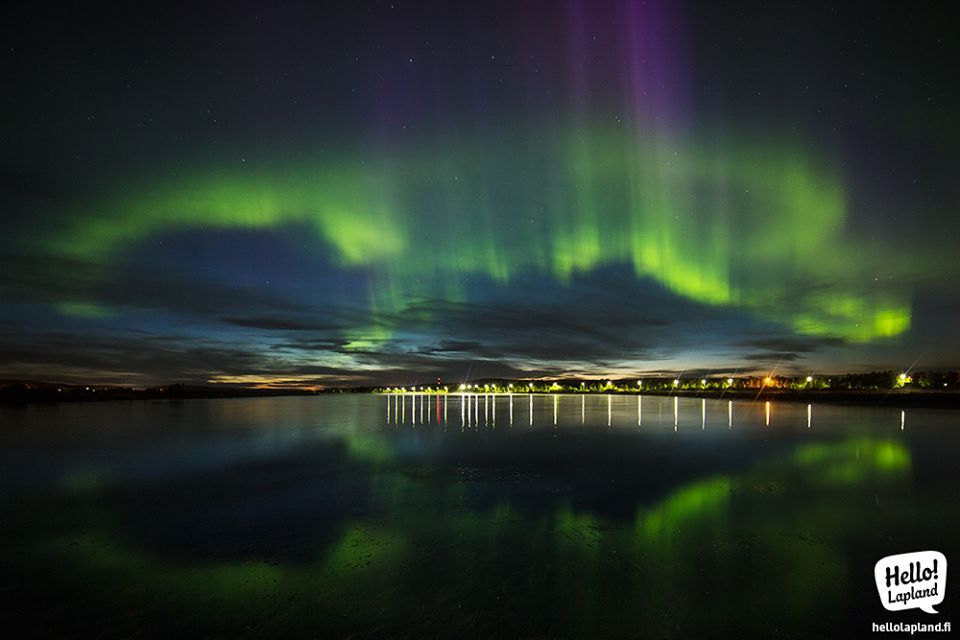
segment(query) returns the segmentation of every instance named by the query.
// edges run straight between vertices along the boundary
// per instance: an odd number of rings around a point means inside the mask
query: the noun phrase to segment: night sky
[[[666,2],[571,0],[564,2],[352,2],[305,5],[273,3],[74,5],[27,4],[3,11],[0,152],[0,378],[148,385],[175,381],[278,385],[393,384],[499,376],[631,376],[666,371],[795,373],[945,367],[960,364],[960,221],[960,101],[955,68],[956,26],[951,3]]]

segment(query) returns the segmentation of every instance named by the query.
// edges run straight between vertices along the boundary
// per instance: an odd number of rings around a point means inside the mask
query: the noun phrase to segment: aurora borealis
[[[171,7],[118,13],[114,8],[22,7],[4,23],[7,78],[0,174],[5,232],[0,239],[0,378],[151,384],[174,380],[275,385],[395,384],[499,375],[624,375],[663,371],[817,371],[950,366],[960,360],[955,170],[958,166],[957,89],[942,61],[952,46],[947,17],[872,7],[771,7],[764,3],[569,2],[491,3],[475,8],[446,3],[362,2],[350,7],[210,5],[184,16]]]

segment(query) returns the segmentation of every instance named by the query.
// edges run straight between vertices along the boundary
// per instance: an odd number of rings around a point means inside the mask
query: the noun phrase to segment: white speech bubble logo
[[[879,595],[884,608],[890,611],[899,611],[916,608],[930,614],[938,613],[933,607],[943,601],[945,594],[947,560],[942,553],[935,551],[920,551],[888,556],[877,562],[874,569],[874,576]]]

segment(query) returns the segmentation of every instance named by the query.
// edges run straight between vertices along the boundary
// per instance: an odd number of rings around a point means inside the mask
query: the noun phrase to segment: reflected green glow
[[[56,557],[67,558],[78,569],[94,580],[106,575],[120,576],[127,587],[169,598],[177,607],[208,606],[247,606],[278,591],[284,572],[282,568],[270,566],[261,562],[249,561],[195,564],[176,564],[143,552],[108,535],[98,535],[90,533],[60,538],[49,544],[49,552]]]
[[[353,458],[357,460],[379,463],[387,462],[393,458],[394,453],[388,442],[381,438],[373,434],[355,433],[349,433],[345,439],[349,455]]]
[[[640,511],[637,516],[635,525],[638,535],[648,540],[655,540],[659,538],[666,540],[679,528],[700,518],[708,518],[718,526],[722,517],[726,515],[731,488],[730,478],[718,477],[693,483],[684,487],[673,493],[660,503],[649,509]]]
[[[810,444],[799,447],[794,455],[797,462],[806,470],[811,484],[821,484],[833,487],[843,485],[853,485],[863,483],[867,478],[889,479],[897,477],[909,472],[911,465],[911,458],[908,450],[900,443],[890,440],[874,440],[863,438],[836,444]]]
[[[191,177],[130,186],[91,203],[55,234],[41,240],[47,250],[74,257],[92,257],[109,266],[153,235],[177,230],[310,228],[319,240],[316,248],[341,267],[366,269],[372,276],[371,311],[396,312],[418,294],[464,300],[466,278],[480,275],[502,285],[522,271],[566,281],[576,273],[614,264],[631,264],[638,278],[652,278],[674,293],[701,303],[744,309],[805,334],[839,336],[856,342],[897,335],[910,328],[909,291],[876,287],[875,273],[896,261],[884,248],[848,240],[846,194],[841,173],[797,141],[745,142],[712,147],[681,139],[654,139],[618,129],[584,126],[560,136],[518,135],[476,149],[448,147],[390,155],[371,165],[363,160],[305,161],[293,166],[196,172]],[[68,300],[66,312],[96,308],[86,300]],[[382,327],[370,329],[383,338]]]
[[[878,480],[901,482],[911,465],[911,454],[899,441],[858,438],[839,442],[799,444],[792,452],[741,472],[698,479],[674,489],[653,504],[639,505],[633,524],[561,504],[546,512],[529,512],[506,501],[473,510],[461,508],[470,490],[458,483],[428,490],[425,482],[391,471],[373,476],[373,501],[385,510],[376,519],[338,521],[336,538],[317,548],[313,558],[276,564],[249,558],[225,561],[173,557],[128,543],[106,512],[92,507],[83,530],[37,539],[36,556],[56,567],[57,579],[87,592],[103,590],[98,602],[142,609],[145,602],[163,602],[166,613],[189,617],[201,626],[227,619],[241,627],[276,622],[278,602],[291,623],[332,625],[353,629],[379,624],[366,616],[408,616],[428,605],[438,629],[449,630],[476,608],[465,603],[499,594],[502,587],[514,595],[533,588],[551,605],[547,614],[579,626],[576,636],[594,629],[620,594],[645,594],[636,607],[657,619],[679,597],[691,600],[679,603],[718,620],[763,599],[780,620],[801,620],[846,589],[848,557],[844,550],[844,535],[863,526],[873,502],[852,501],[848,509],[822,509],[822,499],[811,499],[810,487],[831,491],[839,501]],[[753,579],[739,582],[736,594],[712,593],[701,599],[699,585],[719,579],[732,566],[741,566]],[[558,567],[550,582],[538,583],[539,570],[529,568]],[[792,505],[795,521],[783,522],[783,499]],[[389,438],[382,436],[383,448],[367,444],[364,448],[389,449]],[[825,542],[811,544],[810,535]]]
[[[406,549],[402,537],[393,532],[378,530],[359,524],[347,528],[339,540],[328,553],[325,562],[325,570],[335,575],[339,575],[360,569],[373,563],[381,565],[399,560]]]

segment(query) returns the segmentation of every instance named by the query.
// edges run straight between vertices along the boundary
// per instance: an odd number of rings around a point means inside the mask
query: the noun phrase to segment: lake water
[[[850,407],[628,396],[516,396],[490,401],[481,396],[467,407],[458,395],[421,399],[361,395],[60,405],[0,409],[0,581],[5,629],[24,627],[17,637],[64,635],[84,637],[611,637],[849,637],[869,634],[871,622],[951,621],[951,580],[939,615],[884,611],[873,582],[873,564],[884,555],[933,549],[960,563],[960,413],[943,410]]]

